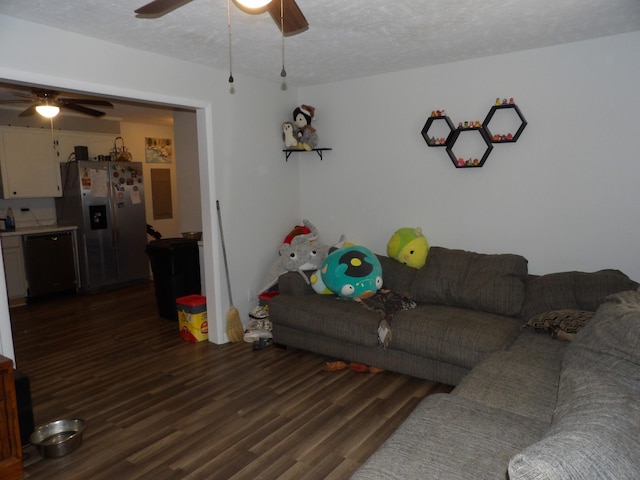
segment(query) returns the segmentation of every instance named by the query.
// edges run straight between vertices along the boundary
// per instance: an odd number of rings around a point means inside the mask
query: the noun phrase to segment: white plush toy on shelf
[[[298,141],[295,135],[295,130],[294,126],[292,122],[284,122],[282,125],[282,135],[284,143],[286,148],[291,149],[297,148]]]

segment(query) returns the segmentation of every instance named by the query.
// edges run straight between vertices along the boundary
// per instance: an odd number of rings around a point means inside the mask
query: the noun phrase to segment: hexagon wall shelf
[[[433,147],[446,147],[449,138],[451,134],[455,129],[454,125],[448,116],[435,116],[431,115],[427,120],[421,132],[422,135],[428,146]],[[438,130],[437,137],[433,135],[430,136],[429,131],[433,128]],[[446,132],[446,134],[443,138],[441,132]]]
[[[493,148],[493,144],[484,127],[459,128],[452,132],[450,139],[446,148],[446,151],[454,165],[457,168],[482,167]],[[477,132],[486,145],[486,149],[480,159],[471,159],[466,160],[462,158],[458,158],[453,151],[453,149],[461,134],[469,135],[473,132]]]
[[[486,130],[490,138],[493,143],[508,143],[517,141],[527,124],[527,123],[520,110],[515,104],[493,105],[482,124]],[[507,133],[491,133],[490,124],[495,115],[499,110],[501,116],[505,116],[509,114],[516,117],[514,122],[520,122],[515,134]]]
[[[429,147],[446,147],[446,151],[452,162],[456,168],[469,168],[482,167],[493,149],[493,144],[504,143],[512,143],[517,141],[526,126],[527,122],[512,98],[508,103],[506,99],[501,102],[497,99],[496,104],[491,107],[483,123],[476,122],[474,127],[466,127],[461,124],[456,128],[448,116],[432,113],[422,128],[421,133],[425,141]],[[477,132],[487,147],[479,160],[477,158],[465,160],[456,156],[453,149],[461,134],[468,132]],[[507,133],[491,133],[490,125],[498,111],[501,117],[513,116],[513,125],[518,125],[515,134]],[[439,132],[446,132],[446,137],[441,133],[435,134],[431,131],[437,128]]]

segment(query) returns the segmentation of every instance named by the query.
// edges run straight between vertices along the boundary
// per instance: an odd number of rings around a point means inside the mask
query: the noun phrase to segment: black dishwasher
[[[25,264],[28,287],[29,300],[56,294],[77,292],[76,268],[73,231],[62,231],[43,234],[24,235]]]

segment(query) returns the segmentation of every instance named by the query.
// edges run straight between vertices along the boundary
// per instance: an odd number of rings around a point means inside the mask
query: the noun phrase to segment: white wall
[[[141,162],[143,166],[143,172],[145,195],[145,207],[147,223],[154,226],[154,228],[162,233],[165,238],[180,236],[179,223],[179,208],[176,177],[176,166],[179,159],[174,156],[172,163],[168,164],[160,163],[145,163],[145,138],[170,138],[173,142],[173,128],[168,126],[151,125],[121,122],[121,132],[125,145],[131,153],[133,161]],[[153,214],[151,175],[151,168],[166,169],[170,170],[173,217],[168,219],[154,219]]]
[[[249,301],[247,292],[257,290],[263,272],[274,258],[268,246],[279,242],[284,230],[300,218],[298,172],[297,166],[285,165],[281,150],[280,123],[295,102],[295,91],[281,92],[279,78],[270,83],[234,74],[236,94],[229,94],[228,73],[124,47],[0,15],[0,59],[0,80],[32,83],[64,89],[188,107],[197,110],[198,142],[201,193],[204,201],[202,207],[208,312],[211,320],[210,337],[214,342],[224,342],[224,315],[229,305],[225,286],[218,280],[224,278],[215,219],[215,199],[219,198],[223,205],[234,301],[243,316],[256,303]],[[0,302],[0,346],[10,342],[9,314],[5,304]],[[42,55],[43,44],[56,55]]]
[[[636,253],[640,240],[640,204],[635,197],[640,180],[638,128],[640,69],[640,31],[602,39],[299,89],[299,102],[315,105],[321,145],[334,148],[322,160],[300,155],[302,214],[316,224],[324,242],[331,242],[343,231],[349,239],[385,254],[387,241],[398,227],[421,226],[430,244],[490,253],[511,252],[526,256],[531,273],[618,268],[640,282],[640,256]],[[528,123],[517,143],[496,145],[482,169],[455,169],[443,148],[428,148],[420,133],[431,111],[444,108],[453,121],[483,120],[496,98],[514,97]]]
[[[176,161],[179,167],[176,171],[176,179],[179,196],[178,214],[179,220],[179,232],[192,231],[202,231],[202,225],[201,194],[199,182],[198,144],[197,139],[197,126],[196,117],[193,112],[185,111],[175,111],[173,115],[174,121],[174,144]]]

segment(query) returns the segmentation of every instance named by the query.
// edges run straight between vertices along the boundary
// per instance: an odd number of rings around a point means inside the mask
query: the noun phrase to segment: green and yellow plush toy
[[[412,268],[420,268],[425,265],[428,253],[429,247],[428,243],[420,227],[412,228],[408,227],[398,229],[392,236],[387,245],[387,255],[392,258]]]

